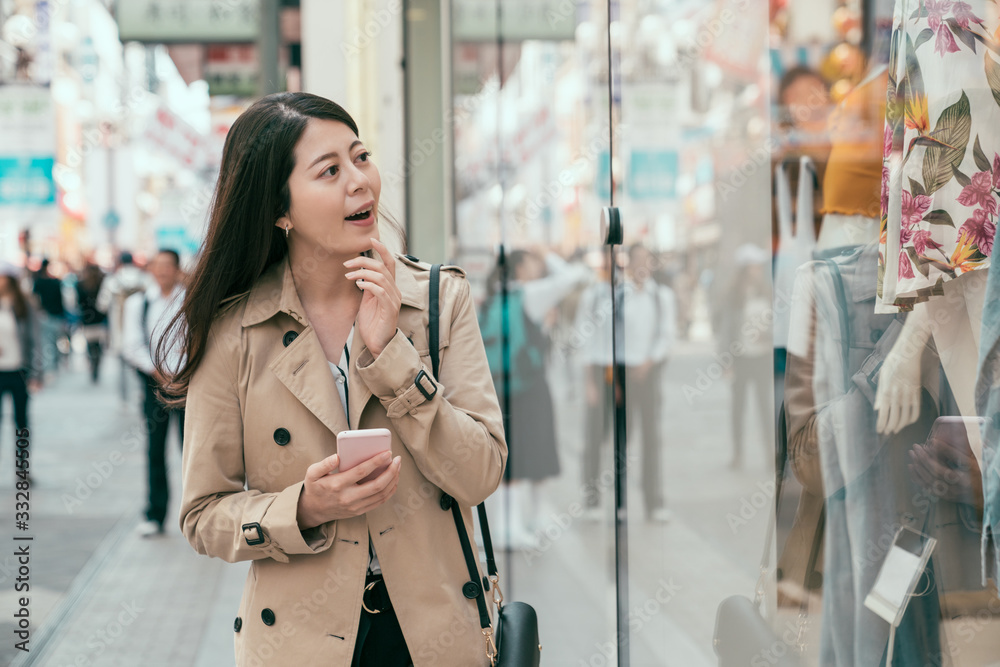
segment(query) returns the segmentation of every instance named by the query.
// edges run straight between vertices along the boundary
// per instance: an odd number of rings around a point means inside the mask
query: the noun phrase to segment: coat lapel
[[[269,367],[290,392],[334,434],[349,428],[341,406],[340,396],[332,373],[317,337],[311,326],[307,326],[296,339],[270,363]]]

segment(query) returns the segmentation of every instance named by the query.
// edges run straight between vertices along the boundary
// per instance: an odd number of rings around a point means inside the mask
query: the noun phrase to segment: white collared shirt
[[[183,302],[184,288],[178,283],[168,295],[163,295],[159,286],[155,285],[149,288],[143,293],[135,293],[126,300],[123,313],[122,346],[122,354],[127,363],[147,374],[152,374],[154,370],[153,352],[168,323],[179,310]],[[175,345],[168,353],[166,360],[168,369],[179,370],[182,359]],[[145,299],[149,301],[146,316],[145,335],[143,325],[143,308]]]

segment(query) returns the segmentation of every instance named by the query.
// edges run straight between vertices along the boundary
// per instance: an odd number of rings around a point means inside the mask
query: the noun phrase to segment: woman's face
[[[281,228],[289,227],[289,244],[324,249],[328,253],[340,255],[355,255],[371,248],[370,238],[379,238],[376,219],[381,183],[379,173],[364,145],[347,125],[340,122],[311,118],[294,149],[295,166],[289,178],[290,206],[288,212],[275,223]]]

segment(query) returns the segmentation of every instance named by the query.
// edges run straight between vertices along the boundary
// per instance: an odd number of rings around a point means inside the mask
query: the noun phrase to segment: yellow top
[[[823,182],[824,203],[822,212],[849,215],[861,215],[872,218],[880,218],[880,202],[885,115],[888,73],[884,72],[851,91],[831,115],[829,126],[832,145]]]

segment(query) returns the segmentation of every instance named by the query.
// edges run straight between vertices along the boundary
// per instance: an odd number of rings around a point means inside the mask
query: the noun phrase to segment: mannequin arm
[[[931,322],[925,304],[918,304],[908,316],[898,339],[883,364],[879,374],[874,406],[877,413],[877,432],[881,434],[895,434],[916,421],[919,416],[921,389],[921,359],[931,335]]]

